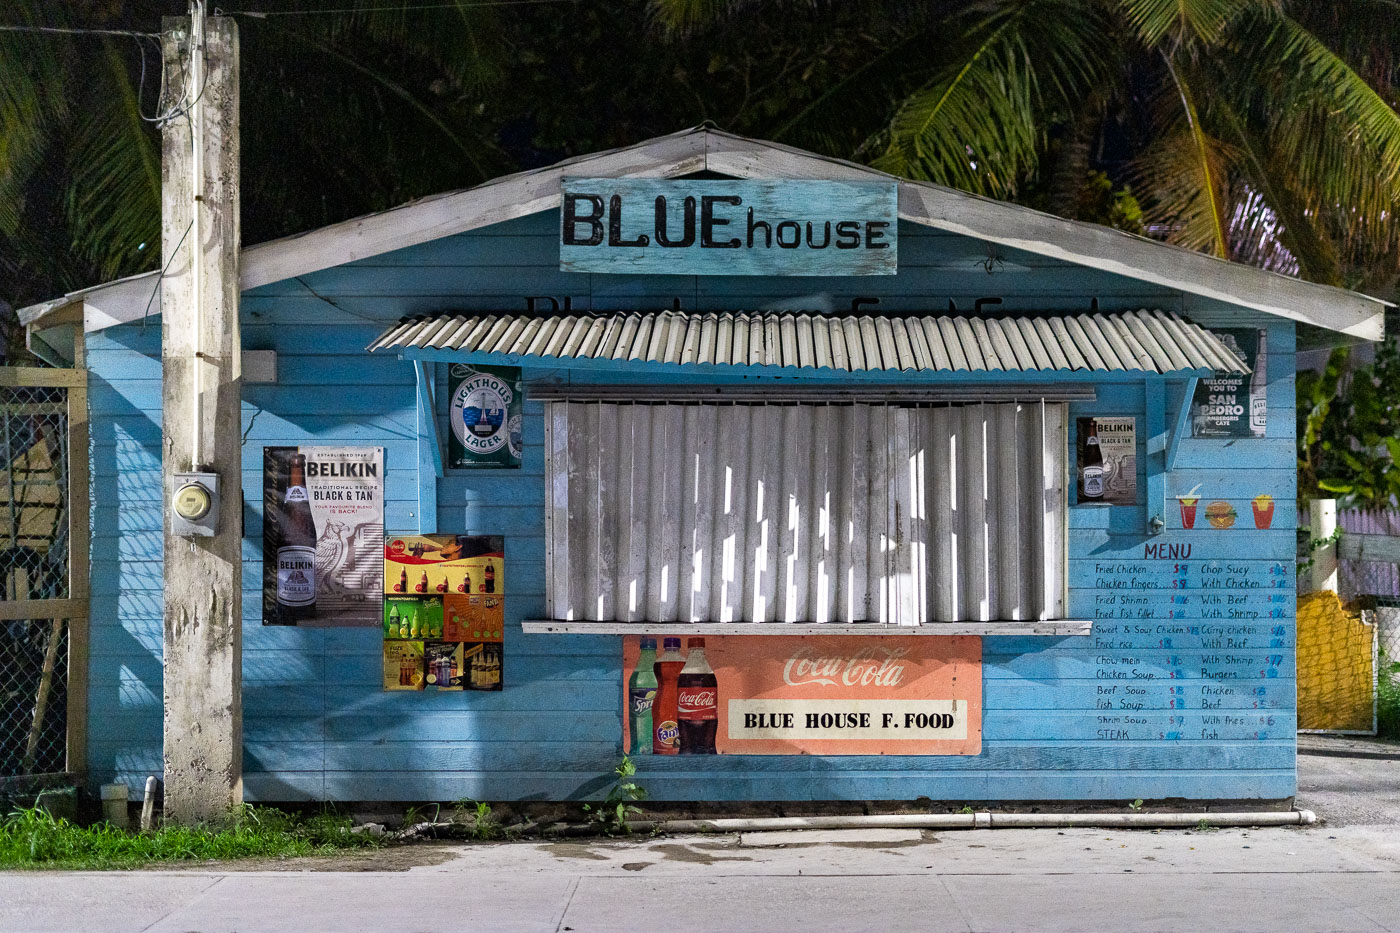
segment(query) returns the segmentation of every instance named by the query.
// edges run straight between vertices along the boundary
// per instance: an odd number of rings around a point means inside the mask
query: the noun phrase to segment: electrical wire
[[[73,35],[124,36],[146,38],[157,38],[162,34],[127,30],[99,29],[10,25],[0,25],[0,32],[16,32]]]
[[[424,10],[519,6],[578,2],[578,0],[463,0],[457,3],[408,4],[393,6],[264,11],[248,10],[227,10],[215,8],[214,15],[235,15],[261,19],[277,16],[289,16],[369,13],[374,12],[404,12]]]
[[[192,220],[182,235],[164,266],[158,273],[155,286],[146,304],[142,317],[142,330],[145,326],[151,306],[172,263],[178,254],[193,226]]]

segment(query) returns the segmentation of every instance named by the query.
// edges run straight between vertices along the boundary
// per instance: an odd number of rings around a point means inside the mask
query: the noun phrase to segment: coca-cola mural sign
[[[878,636],[874,635],[666,637],[663,630],[653,637],[630,636],[624,639],[624,687],[628,697],[643,691],[655,700],[643,710],[625,697],[623,712],[624,749],[631,755],[663,754],[974,755],[981,750],[982,641],[976,636]]]

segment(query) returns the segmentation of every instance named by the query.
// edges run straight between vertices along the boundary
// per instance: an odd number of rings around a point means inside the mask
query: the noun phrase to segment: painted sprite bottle
[[[652,754],[653,732],[653,706],[657,689],[657,680],[654,672],[656,641],[650,637],[643,637],[641,641],[641,653],[628,685],[628,705],[630,754]]]

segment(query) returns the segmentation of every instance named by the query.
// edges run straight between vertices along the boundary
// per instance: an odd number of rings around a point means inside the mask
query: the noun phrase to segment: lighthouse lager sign
[[[453,468],[499,467],[520,467],[522,453],[522,415],[523,391],[519,368],[510,367],[469,366],[454,363],[449,369],[449,412],[450,434],[448,467]]]

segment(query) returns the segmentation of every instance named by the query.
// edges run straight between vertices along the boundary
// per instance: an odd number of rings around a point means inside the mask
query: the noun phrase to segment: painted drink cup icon
[[[1256,529],[1265,530],[1270,529],[1275,508],[1275,503],[1271,494],[1261,494],[1253,499],[1251,504]]]
[[[1176,496],[1179,505],[1183,529],[1194,529],[1197,513],[1197,508],[1200,498],[1199,494],[1200,483],[1184,494]]]

